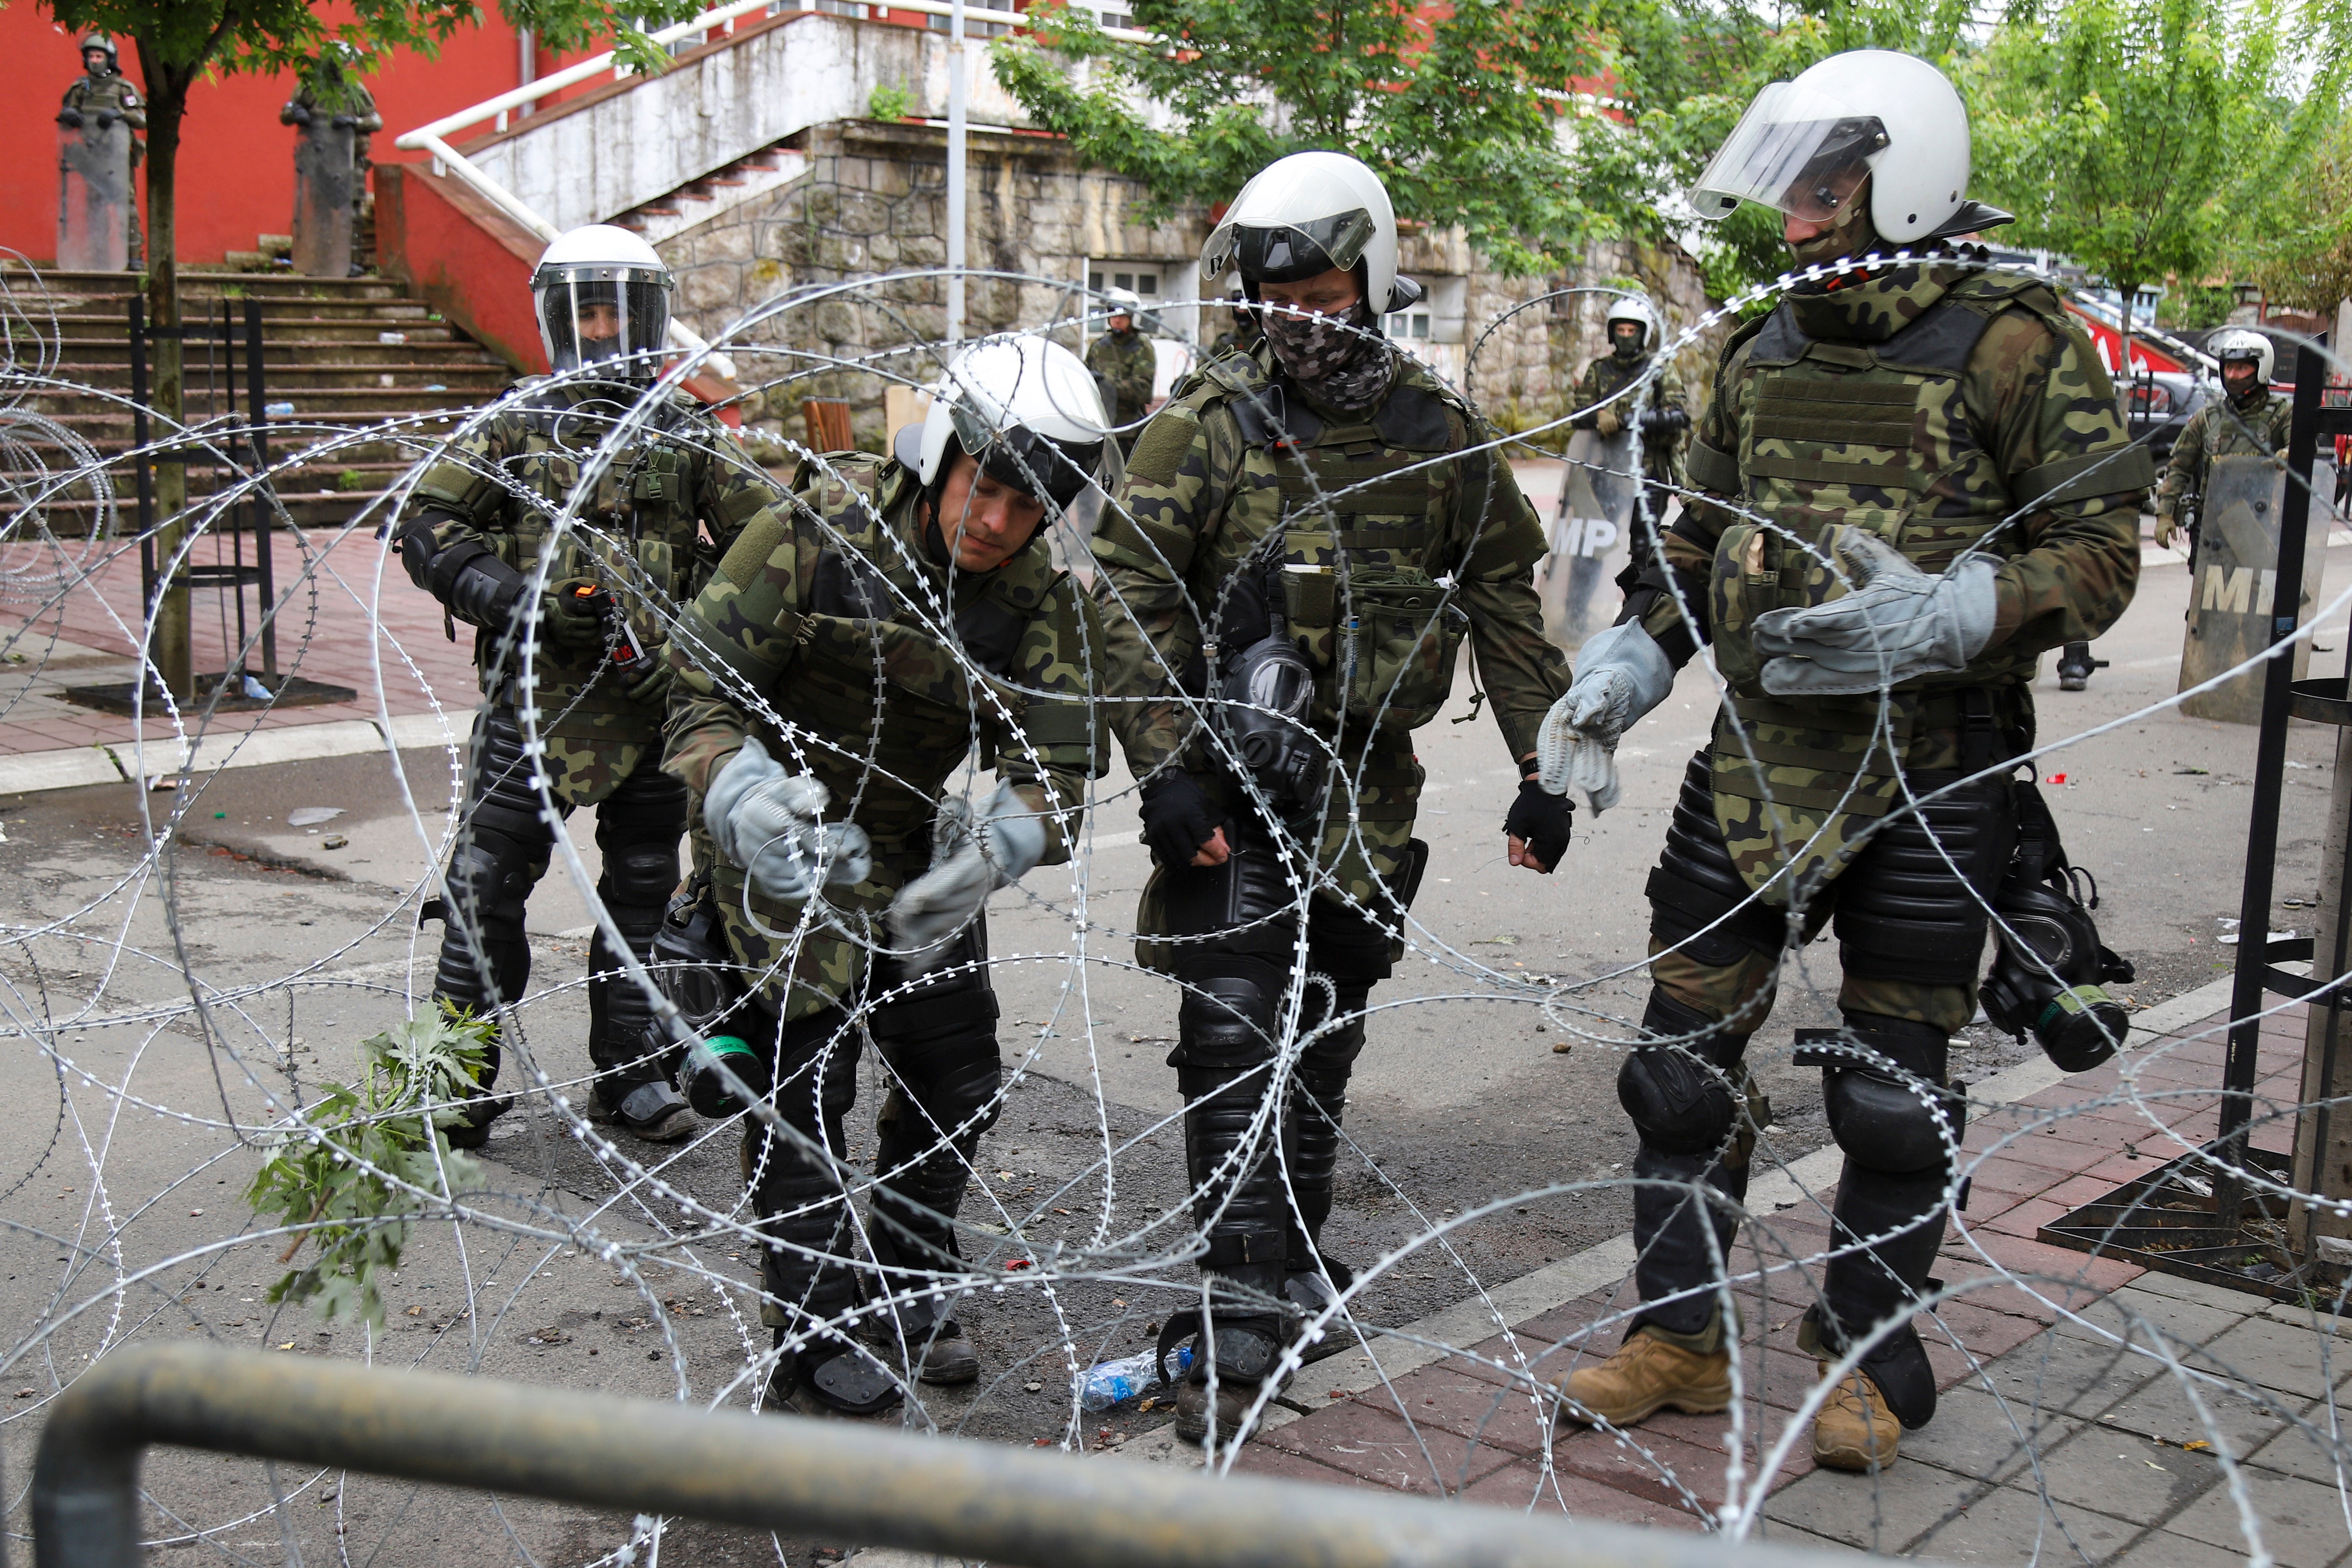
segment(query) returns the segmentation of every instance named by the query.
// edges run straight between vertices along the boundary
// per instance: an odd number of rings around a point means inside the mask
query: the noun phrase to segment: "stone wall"
[[[944,337],[944,289],[939,277],[899,278],[851,290],[828,286],[944,263],[944,135],[937,127],[851,120],[815,127],[793,143],[811,162],[805,177],[656,244],[678,275],[680,316],[696,331],[715,339],[761,305],[815,294],[734,334],[740,381],[758,389],[746,413],[753,424],[798,435],[802,399],[846,399],[859,444],[877,450],[884,434],[884,387],[895,381],[920,385],[939,373],[932,344]],[[1145,191],[1134,182],[1076,165],[1060,141],[1025,133],[974,132],[969,147],[968,266],[1021,277],[967,280],[967,335],[1043,324],[1085,308],[1075,290],[1088,262],[1159,266],[1166,298],[1188,294],[1210,223],[1198,209],[1144,223]],[[1466,341],[1431,355],[1508,431],[1559,419],[1582,365],[1605,349],[1601,324],[1607,300],[1591,294],[1531,305],[1480,340],[1486,328],[1512,308],[1563,287],[1637,284],[1661,303],[1672,333],[1685,329],[1708,308],[1696,269],[1683,253],[1599,246],[1571,275],[1509,279],[1486,270],[1456,231],[1407,234],[1402,267],[1411,277],[1465,278]],[[1685,355],[1692,390],[1702,389],[1720,329]]]

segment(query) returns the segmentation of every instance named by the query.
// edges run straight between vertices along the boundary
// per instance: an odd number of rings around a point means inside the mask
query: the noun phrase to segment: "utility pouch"
[[[1333,671],[1338,709],[1349,719],[1382,728],[1410,730],[1434,718],[1451,691],[1459,651],[1469,624],[1467,617],[1426,572],[1415,568],[1358,569],[1349,573],[1340,597]]]

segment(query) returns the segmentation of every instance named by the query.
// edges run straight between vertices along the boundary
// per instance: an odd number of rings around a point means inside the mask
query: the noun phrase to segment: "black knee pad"
[[[1338,982],[1328,998],[1321,985],[1310,975],[1300,1020],[1301,1033],[1312,1036],[1300,1051],[1297,1070],[1300,1076],[1336,1071],[1342,1084],[1367,1041],[1368,987]],[[1340,1020],[1334,1025],[1328,1021],[1335,1018]]]
[[[838,1008],[828,1009],[782,1025],[776,1034],[776,1107],[780,1115],[803,1130],[814,1133],[820,1115],[828,1125],[836,1125],[855,1103],[857,1064],[863,1039]]]
[[[1276,1053],[1275,1009],[1278,982],[1270,966],[1233,964],[1219,972],[1198,974],[1189,978],[1180,1006],[1178,1043],[1168,1059],[1171,1066],[1213,1069],[1249,1066],[1271,1061]]]
[[[614,913],[616,924],[627,924],[619,919],[621,909],[663,911],[676,890],[679,867],[677,840],[666,845],[642,842],[606,855],[602,881],[607,885],[600,891]]]
[[[994,1125],[1002,1108],[998,1095],[1002,1073],[1001,1052],[992,1023],[977,1019],[964,1025],[910,1039],[892,1039],[877,1032],[877,1042],[898,1078],[906,1096],[928,1116],[936,1131],[968,1140]]]
[[[1720,1023],[1654,991],[1643,1023],[1646,1032],[1678,1043],[1638,1048],[1627,1057],[1618,1077],[1618,1098],[1645,1145],[1667,1155],[1691,1156],[1714,1153],[1731,1135],[1738,1103],[1726,1071],[1738,1065],[1748,1036],[1725,1032]]]
[[[1824,1067],[1824,1107],[1834,1141],[1857,1166],[1896,1176],[1929,1171],[1948,1164],[1966,1127],[1966,1100],[1944,1088],[1949,1040],[1938,1030],[1904,1020],[1873,1019],[1875,1029],[1850,1028],[1843,1037],[1836,1031],[1799,1031],[1797,1063],[1818,1062]],[[1885,1062],[1838,1051],[1832,1043],[1844,1039],[1869,1051]]]
[[[1835,883],[1835,928],[1844,971],[1861,977],[1907,980],[1931,986],[1974,986],[1990,923],[1987,906],[2014,844],[2016,823],[2013,793],[2005,780],[1992,780],[1931,801],[1883,824]],[[1913,783],[1922,792],[1937,788],[1951,775],[1922,774]]]
[[[1659,945],[1685,953],[1699,963],[1715,966],[1731,965],[1749,951],[1776,956],[1787,943],[1786,912],[1755,899],[1730,858],[1715,810],[1711,765],[1704,751],[1690,763],[1678,793],[1664,851],[1644,888],[1652,907],[1652,936]]]

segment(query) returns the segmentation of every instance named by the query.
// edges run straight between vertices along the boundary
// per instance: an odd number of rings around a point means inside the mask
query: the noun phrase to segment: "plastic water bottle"
[[[1080,1406],[1088,1413],[1100,1413],[1133,1398],[1160,1382],[1173,1383],[1188,1370],[1192,1361],[1192,1350],[1189,1344],[1170,1354],[1164,1378],[1154,1374],[1152,1352],[1147,1351],[1094,1365],[1083,1375],[1080,1389]]]

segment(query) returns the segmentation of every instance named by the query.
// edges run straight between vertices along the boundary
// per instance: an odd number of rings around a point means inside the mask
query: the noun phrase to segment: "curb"
[[[0,757],[0,794],[27,794],[145,779],[149,783],[186,772],[197,774],[419,747],[464,745],[468,730],[452,727],[447,715],[425,713],[394,716],[387,727],[377,720],[341,720],[204,737],[193,742],[175,737],[150,743],[119,742]]]
[[[1472,1344],[1628,1277],[1637,1258],[1631,1230],[1488,1290],[1483,1295],[1397,1328],[1366,1333],[1378,1365],[1364,1369],[1347,1352],[1303,1369],[1282,1397],[1313,1410],[1339,1394],[1365,1393],[1397,1376],[1447,1359],[1454,1348]],[[1759,1176],[1751,1185],[1746,1206],[1752,1212],[1772,1213],[1811,1200],[1839,1177],[1843,1153],[1833,1143]],[[2131,1016],[2132,1044],[2147,1045],[2229,1006],[2233,979],[2227,975]],[[1969,1089],[1971,1103],[1984,1110],[2009,1104],[2064,1081],[2065,1074],[2039,1054],[1990,1076]],[[1201,1464],[1200,1452],[1162,1431],[1117,1451],[1142,1462]],[[1301,1411],[1274,1403],[1265,1412],[1259,1431],[1271,1431],[1304,1417]]]

